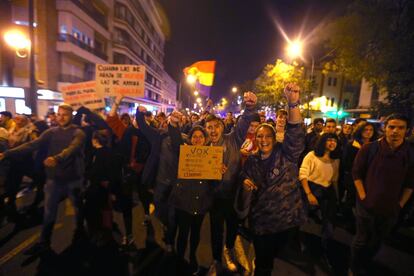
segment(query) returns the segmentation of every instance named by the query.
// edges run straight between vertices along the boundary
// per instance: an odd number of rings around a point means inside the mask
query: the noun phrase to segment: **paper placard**
[[[197,179],[222,180],[222,172],[221,174],[223,159],[223,147],[215,146],[199,146],[181,145],[180,150],[178,172],[178,179]]]
[[[96,64],[96,88],[99,94],[103,96],[115,96],[119,95],[131,97],[144,97],[145,73],[145,66],[141,65],[133,65],[111,64]]]
[[[96,85],[95,81],[87,81],[89,82],[84,82],[69,84],[71,85],[62,86],[61,90],[63,98],[65,103],[70,104],[76,111],[80,106],[84,106],[90,109],[99,109],[105,107],[105,103],[103,97],[99,97],[96,92]]]

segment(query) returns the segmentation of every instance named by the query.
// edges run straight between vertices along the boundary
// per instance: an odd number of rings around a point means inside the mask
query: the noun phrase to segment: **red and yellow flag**
[[[216,61],[199,61],[187,67],[183,70],[185,75],[193,75],[197,77],[197,80],[201,85],[206,86],[212,86],[214,82],[214,77],[215,67]]]

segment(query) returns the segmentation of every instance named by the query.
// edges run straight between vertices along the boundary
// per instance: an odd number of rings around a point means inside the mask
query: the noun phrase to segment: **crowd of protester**
[[[151,222],[150,204],[154,203],[156,216],[164,226],[164,249],[184,258],[189,239],[189,264],[194,275],[200,272],[196,253],[200,240],[201,226],[208,213],[210,218],[212,262],[208,274],[215,275],[224,269],[235,272],[239,269],[235,259],[235,242],[237,234],[247,226],[255,251],[255,275],[271,275],[274,257],[282,247],[293,240],[300,244],[300,228],[311,219],[321,224],[321,245],[324,262],[330,270],[330,248],[338,218],[342,219],[345,228],[355,235],[351,248],[350,274],[364,275],[370,260],[378,252],[381,242],[392,229],[413,217],[413,204],[410,198],[414,184],[414,150],[409,136],[410,120],[401,114],[389,115],[381,129],[366,120],[358,119],[352,124],[343,123],[339,129],[335,119],[315,118],[310,126],[304,126],[299,107],[300,89],[296,84],[290,84],[284,89],[288,105],[275,113],[275,120],[267,119],[263,112],[257,112],[257,98],[251,91],[244,94],[244,110],[236,120],[230,111],[223,120],[219,115],[209,112],[186,114],[175,110],[167,116],[161,112],[155,116],[140,105],[133,118],[127,113],[117,114],[122,97],[115,98],[111,111],[105,117],[84,107],[74,111],[70,105],[60,104],[57,113],[50,112],[45,120],[6,111],[0,112],[0,225],[10,222],[18,224],[21,217],[16,207],[16,197],[25,176],[31,179],[31,186],[37,192],[31,208],[36,208],[43,202],[43,225],[39,242],[28,250],[26,254],[40,254],[50,249],[53,230],[59,204],[62,198],[69,198],[74,206],[76,223],[74,239],[85,236],[97,247],[113,242],[113,211],[122,212],[124,235],[121,246],[125,249],[134,244],[133,227],[133,194],[137,192],[145,215],[142,224],[147,226]],[[222,180],[193,179],[180,179],[176,176],[181,145],[210,146],[223,147]]]

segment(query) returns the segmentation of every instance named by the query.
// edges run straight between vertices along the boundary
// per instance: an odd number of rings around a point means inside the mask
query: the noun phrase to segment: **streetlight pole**
[[[303,45],[302,41],[298,40],[294,40],[296,41],[289,42],[286,49],[288,56],[293,59],[300,57],[303,61]],[[307,101],[307,113],[306,117],[310,118],[310,104],[311,96],[313,88],[313,81],[314,71],[315,61],[314,57],[311,53],[310,55],[311,59],[311,71],[309,79],[310,79],[310,87],[308,93],[306,97]]]
[[[309,118],[310,116],[310,107],[311,95],[312,95],[314,80],[313,82],[314,70],[314,66],[315,60],[314,62],[314,57],[311,53],[311,61],[312,61],[311,65],[310,82],[310,89],[307,98],[307,116],[305,117]]]
[[[29,64],[29,87],[28,94],[25,98],[26,104],[31,110],[32,114],[37,114],[37,88],[35,68],[35,46],[34,21],[34,0],[29,0],[29,34],[31,45],[30,49]]]

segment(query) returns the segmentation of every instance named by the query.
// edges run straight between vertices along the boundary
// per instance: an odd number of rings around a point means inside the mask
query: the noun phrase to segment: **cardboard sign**
[[[105,107],[105,103],[103,97],[98,96],[95,89],[96,85],[95,81],[84,82],[76,83],[64,86],[61,89],[62,95],[65,103],[70,104],[76,111],[80,106],[84,106],[90,109],[97,109]]]
[[[96,64],[96,88],[99,94],[103,96],[115,96],[119,95],[133,97],[144,97],[145,71],[145,66],[141,65],[128,65],[106,64]]]
[[[178,179],[199,179],[222,180],[222,172],[221,174],[223,159],[223,147],[213,146],[199,146],[181,145],[180,150],[178,172]]]

